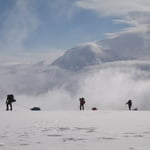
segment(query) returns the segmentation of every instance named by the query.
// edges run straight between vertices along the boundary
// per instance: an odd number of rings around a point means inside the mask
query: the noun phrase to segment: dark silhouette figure
[[[132,100],[128,100],[128,102],[126,103],[128,106],[129,110],[131,110],[132,104]]]
[[[85,103],[86,103],[84,98],[83,97],[79,99],[80,103],[80,110],[84,110],[84,107]]]
[[[15,97],[11,94],[9,95],[7,95],[6,104],[6,108],[7,112],[8,110],[12,111],[12,103],[16,101],[14,98]]]

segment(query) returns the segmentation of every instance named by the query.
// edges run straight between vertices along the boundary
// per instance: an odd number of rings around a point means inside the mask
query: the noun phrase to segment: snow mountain
[[[120,35],[119,35],[115,37],[109,38],[99,41],[95,42],[99,45],[100,45],[106,49],[107,49],[107,52],[113,57],[114,61],[117,60],[149,60],[150,58],[150,41],[149,36],[146,37],[139,33],[128,33]]]
[[[71,49],[67,50],[65,54],[54,61],[52,64],[61,68],[72,71],[78,71],[84,68],[89,66],[96,65],[106,62],[124,61],[129,60],[149,60],[150,56],[150,49],[149,38],[145,37],[142,35],[138,33],[125,33],[127,34],[118,35],[118,36],[99,41],[87,43],[81,45]]]
[[[101,64],[103,62],[111,61],[113,60],[109,54],[99,45],[93,42],[94,43],[90,42],[92,43],[86,43],[74,48],[70,49],[62,56],[55,60],[52,64],[53,65],[55,65],[59,67],[67,70],[76,71],[80,70],[85,67],[88,66]]]

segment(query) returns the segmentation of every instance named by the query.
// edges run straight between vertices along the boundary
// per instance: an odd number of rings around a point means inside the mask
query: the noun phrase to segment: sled
[[[33,111],[41,111],[40,107],[34,107],[29,110]]]

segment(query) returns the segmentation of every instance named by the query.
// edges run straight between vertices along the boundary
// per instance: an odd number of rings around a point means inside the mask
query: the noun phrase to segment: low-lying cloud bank
[[[149,92],[150,86],[150,70],[149,68],[150,62],[145,63],[139,62],[118,62],[116,63],[106,64],[98,69],[98,68],[91,72],[91,75],[88,75],[86,79],[85,78],[84,83],[81,89],[83,95],[85,95],[88,100],[90,105],[88,106],[97,106],[102,109],[126,109],[125,103],[128,99],[132,99],[133,101],[134,106],[132,107],[137,107],[144,110],[150,108],[149,96],[150,96]]]
[[[42,65],[24,66],[20,65],[15,66],[6,68],[1,68],[0,78],[4,80],[0,81],[1,96],[1,100],[5,100],[7,93],[14,93],[17,100],[16,107],[18,109],[27,109],[33,106],[40,106],[44,110],[53,110],[57,109],[72,110],[77,110],[79,107],[79,97],[85,97],[87,102],[86,105],[86,109],[90,109],[95,106],[102,110],[111,109],[127,109],[125,103],[128,99],[132,99],[134,106],[132,107],[137,107],[141,110],[145,110],[150,109],[150,103],[149,99],[150,95],[150,61],[120,61],[116,62],[104,63],[100,65],[90,66],[79,72],[74,73],[60,68],[43,64]]]

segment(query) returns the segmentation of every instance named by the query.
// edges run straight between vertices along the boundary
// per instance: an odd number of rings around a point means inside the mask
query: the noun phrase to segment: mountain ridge
[[[137,33],[133,34],[129,33],[125,33],[127,34],[120,35],[116,37],[94,42],[91,42],[85,43],[73,48],[66,51],[66,53],[62,56],[56,59],[51,65],[55,65],[59,67],[67,70],[76,71],[80,70],[88,66],[96,65],[101,64],[107,62],[133,60],[149,60],[150,56],[150,47],[149,40]]]

